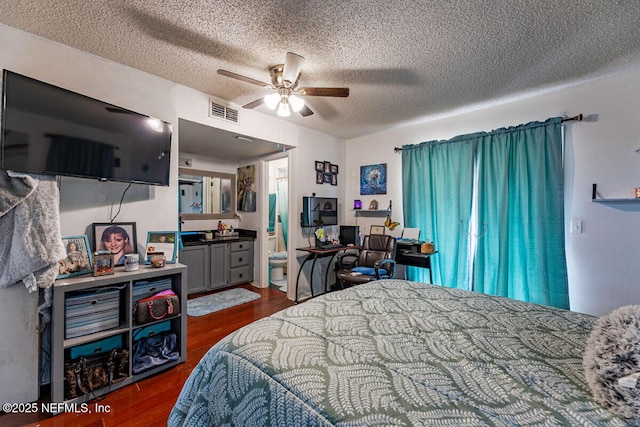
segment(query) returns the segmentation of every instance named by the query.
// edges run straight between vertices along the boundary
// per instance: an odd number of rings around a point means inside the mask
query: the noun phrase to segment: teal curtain
[[[288,228],[288,180],[282,179],[277,182],[277,191],[278,207],[280,214],[280,219],[282,227],[283,238],[285,247],[285,249],[287,248]]]
[[[543,123],[534,122],[519,126],[460,136],[447,141],[435,141],[403,146],[402,157],[404,223],[406,227],[416,227],[422,229],[422,238],[433,238],[438,253],[432,257],[434,282],[449,287],[467,288],[476,291],[551,306],[568,309],[568,285],[564,238],[563,152],[561,118],[552,118]],[[428,270],[408,269],[408,279],[428,281]]]
[[[484,225],[478,228],[485,233],[478,241],[474,270],[474,291],[568,309],[568,284],[564,240],[564,214],[562,141],[561,118],[552,118],[543,123],[535,122],[516,127],[500,129],[480,136],[477,149],[478,157],[478,221]]]
[[[276,193],[270,193],[268,196],[268,205],[269,203],[268,210],[269,214],[268,219],[268,232],[275,232],[276,214],[276,203],[277,197]]]
[[[431,239],[439,252],[431,258],[433,278],[433,282],[449,287],[469,289],[469,270],[468,266],[469,250],[467,234],[461,232],[461,219],[464,227],[468,227],[468,220],[471,214],[473,157],[473,142],[461,137],[448,142],[435,141],[403,146],[402,156],[403,205],[405,227],[421,229],[421,239]],[[429,281],[429,270],[414,267],[407,267],[407,279],[425,282]]]

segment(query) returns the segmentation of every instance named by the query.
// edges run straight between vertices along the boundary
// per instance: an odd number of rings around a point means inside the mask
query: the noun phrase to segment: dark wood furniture
[[[365,236],[361,247],[358,253],[348,253],[340,254],[337,259],[336,274],[336,279],[340,288],[364,283],[385,278],[393,278],[395,271],[395,262],[394,258],[396,245],[396,239],[392,236],[379,234]],[[361,267],[361,268],[369,271],[354,271],[353,268]]]
[[[431,264],[431,257],[439,252],[437,251],[428,254],[420,252],[421,242],[411,243],[404,243],[398,242],[396,252],[396,262],[401,265],[425,268],[429,269],[430,283],[433,283]]]

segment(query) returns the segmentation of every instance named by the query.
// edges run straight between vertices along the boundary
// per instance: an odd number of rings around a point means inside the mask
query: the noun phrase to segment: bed
[[[254,322],[231,334],[211,348],[188,378],[170,415],[169,426],[233,425],[238,426],[470,426],[577,425],[622,426],[627,424],[594,402],[584,376],[582,362],[584,347],[596,317],[513,300],[427,284],[400,280],[382,280],[321,296]]]

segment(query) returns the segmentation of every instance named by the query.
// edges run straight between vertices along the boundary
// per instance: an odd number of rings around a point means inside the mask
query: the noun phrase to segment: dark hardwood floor
[[[77,414],[73,413],[62,413],[54,417],[44,414],[0,414],[0,425],[4,427],[13,426],[31,426],[52,427],[85,426],[89,427],[116,426],[159,426],[164,425],[186,379],[200,359],[212,345],[231,332],[253,321],[271,314],[294,304],[286,298],[286,294],[273,288],[258,289],[248,284],[240,286],[261,294],[260,299],[201,317],[187,317],[188,321],[187,358],[186,362],[157,375],[115,391],[106,395],[97,404],[109,409],[108,413]],[[94,402],[90,402],[89,409],[95,410]],[[43,394],[42,401],[46,402],[49,398]]]

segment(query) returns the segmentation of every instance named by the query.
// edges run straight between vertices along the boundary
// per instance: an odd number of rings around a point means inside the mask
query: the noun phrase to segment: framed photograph
[[[332,185],[336,186],[337,184],[337,175],[335,174],[331,174],[331,185]]]
[[[151,258],[156,255],[164,255],[166,258],[166,263],[176,263],[177,243],[177,231],[149,231],[147,237],[145,249],[145,264],[151,264]]]
[[[318,172],[324,172],[324,162],[322,161],[315,161],[315,171]]]
[[[324,164],[324,173],[326,174],[330,174],[331,172],[331,163],[327,161],[325,161]]]
[[[333,176],[329,173],[324,173],[323,180],[324,183],[331,183],[331,176]]]
[[[136,226],[136,222],[123,222],[119,223],[92,223],[94,246],[95,252],[107,251],[114,255],[114,266],[124,266],[125,254],[137,253]]]
[[[337,176],[338,172],[338,165],[331,164],[330,167],[331,170],[329,171],[333,174],[336,174]]]
[[[63,243],[66,249],[67,255],[64,259],[58,261],[58,278],[70,277],[83,274],[88,274],[92,272],[92,258],[88,238],[86,235],[78,235],[74,236],[62,237]]]
[[[114,264],[114,254],[106,252],[108,253],[99,253],[94,255],[94,259],[93,276],[99,276],[113,274],[115,265]]]
[[[324,182],[324,173],[320,171],[317,171],[316,174],[316,183],[319,184],[323,184]]]
[[[385,226],[381,225],[372,225],[370,228],[370,235],[379,234],[385,234]]]

